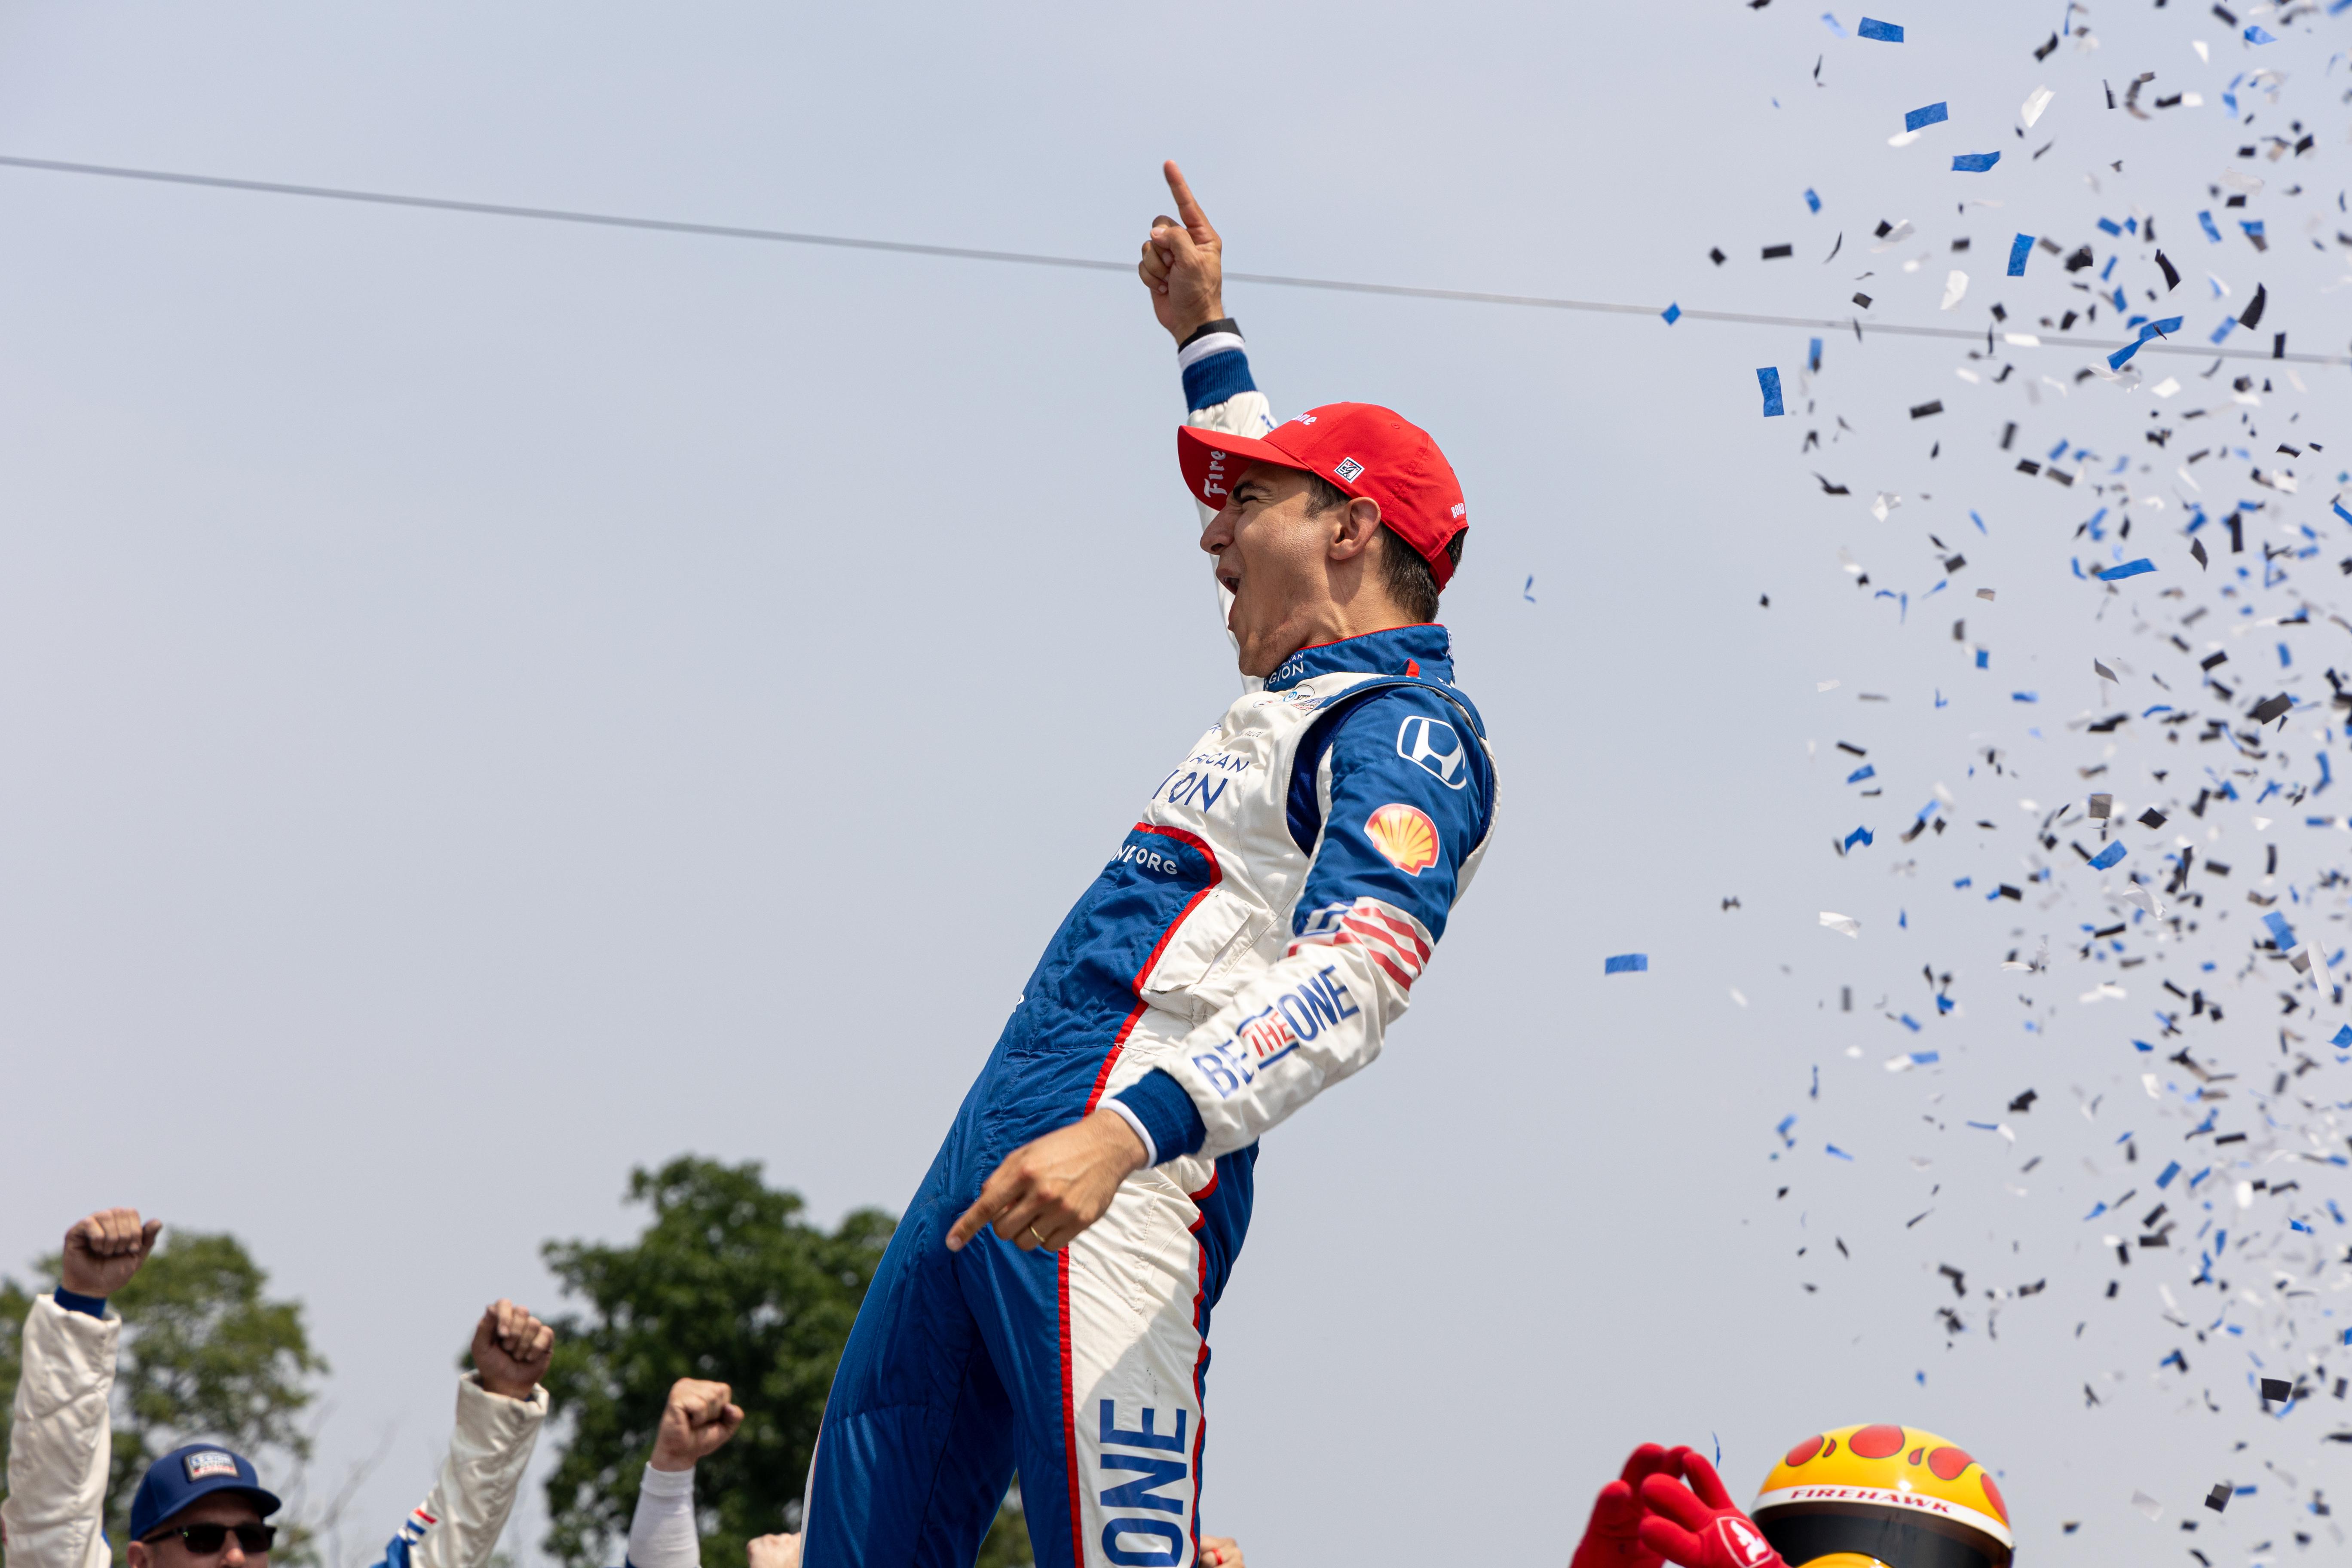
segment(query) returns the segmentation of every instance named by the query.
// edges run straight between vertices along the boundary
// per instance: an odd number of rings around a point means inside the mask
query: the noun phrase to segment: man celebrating
[[[58,1289],[33,1300],[22,1331],[20,1377],[13,1403],[5,1501],[0,1503],[0,1568],[108,1568],[115,1561],[102,1519],[112,1456],[110,1413],[122,1320],[107,1316],[106,1300],[130,1283],[154,1248],[162,1226],[128,1208],[111,1208],[79,1220],[66,1234]],[[457,1425],[436,1484],[389,1542],[376,1568],[486,1568],[507,1521],[550,1404],[540,1381],[551,1361],[554,1332],[524,1309],[504,1299],[488,1307],[474,1331],[474,1370],[458,1379]],[[246,1458],[215,1442],[197,1442],[167,1453],[149,1465],[131,1502],[124,1554],[130,1568],[268,1568],[278,1528],[265,1521],[282,1506]]]
[[[808,1487],[803,1556],[809,1566],[970,1563],[1017,1466],[1037,1563],[1188,1565],[1196,1561],[1208,1322],[1245,1233],[1260,1135],[1376,1056],[1485,850],[1496,784],[1478,714],[1453,684],[1449,639],[1433,613],[1462,552],[1465,510],[1454,471],[1429,436],[1385,407],[1334,403],[1274,426],[1221,298],[1221,241],[1172,163],[1165,169],[1180,217],[1156,220],[1139,268],[1160,323],[1176,339],[1192,414],[1177,442],[1248,689],[1154,787],[1139,819],[1055,935],[893,1239],[860,1312],[833,1385]]]

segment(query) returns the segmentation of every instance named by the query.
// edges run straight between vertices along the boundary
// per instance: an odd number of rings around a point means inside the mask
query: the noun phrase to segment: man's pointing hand
[[[1157,216],[1143,247],[1138,274],[1151,291],[1154,311],[1160,322],[1180,344],[1198,327],[1225,317],[1222,295],[1222,240],[1200,205],[1177,164],[1171,159],[1162,167],[1179,216]]]
[[[1146,1152],[1141,1142],[1124,1120],[1114,1112],[1099,1110],[1079,1122],[1051,1132],[1011,1152],[988,1178],[975,1202],[961,1215],[947,1235],[946,1247],[957,1251],[991,1224],[997,1235],[1023,1250],[1058,1249],[1102,1217],[1125,1176],[1142,1165]]]

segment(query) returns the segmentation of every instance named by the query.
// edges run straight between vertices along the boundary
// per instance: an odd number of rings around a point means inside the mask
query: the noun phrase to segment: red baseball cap
[[[1349,495],[1378,502],[1381,521],[1423,557],[1442,590],[1454,570],[1446,547],[1467,527],[1464,497],[1453,468],[1431,436],[1386,407],[1359,403],[1338,403],[1311,409],[1257,439],[1182,426],[1178,431],[1180,465],[1195,500],[1222,510],[1234,478],[1251,463],[1265,463],[1318,475]]]

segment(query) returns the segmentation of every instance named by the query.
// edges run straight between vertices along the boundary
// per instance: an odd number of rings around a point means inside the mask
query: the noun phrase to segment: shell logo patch
[[[1412,876],[1436,863],[1439,858],[1440,843],[1437,827],[1424,813],[1407,804],[1392,803],[1378,808],[1366,821],[1366,831],[1374,847],[1393,864]]]

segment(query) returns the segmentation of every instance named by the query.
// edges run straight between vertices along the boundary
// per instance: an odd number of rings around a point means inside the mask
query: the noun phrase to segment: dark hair
[[[1379,526],[1381,546],[1379,558],[1382,585],[1398,606],[1416,623],[1433,623],[1438,614],[1441,591],[1430,564],[1412,546],[1384,522]],[[1308,473],[1308,515],[1320,515],[1345,504],[1351,498],[1319,474]],[[1466,537],[1466,530],[1456,531],[1445,547],[1449,563],[1458,568]]]

